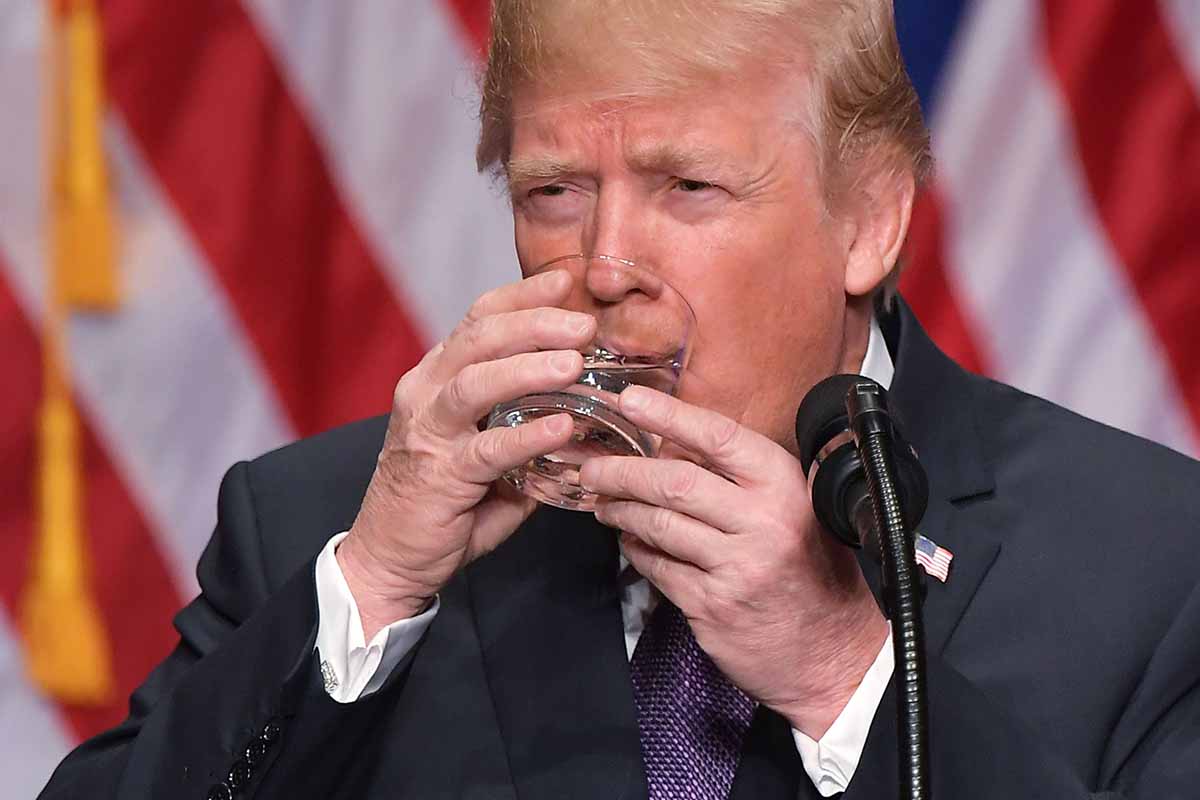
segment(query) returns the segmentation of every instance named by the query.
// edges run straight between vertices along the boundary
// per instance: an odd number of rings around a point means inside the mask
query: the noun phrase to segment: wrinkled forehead
[[[529,97],[554,97],[561,106],[619,107],[636,102],[666,105],[683,96],[715,99],[723,89],[753,95],[768,90],[784,100],[775,107],[776,113],[817,140],[821,118],[817,70],[803,43],[809,40],[782,11],[772,17],[764,8],[790,9],[800,0],[499,0],[481,106],[482,128],[476,163],[483,169],[491,167],[503,171],[515,145],[513,128],[522,126],[532,106]],[[542,115],[549,104],[538,102],[537,111]]]
[[[767,142],[779,147],[800,136],[809,141],[805,127],[795,124],[795,109],[804,105],[799,88],[782,80],[771,80],[768,67],[709,78],[691,86],[639,96],[612,97],[608,85],[593,76],[552,85],[527,82],[517,87],[513,97],[510,146],[503,167],[510,186],[532,180],[553,179],[564,174],[590,171],[588,161],[600,154],[616,157],[634,171],[684,175],[700,173],[737,182],[747,182],[766,156]]]

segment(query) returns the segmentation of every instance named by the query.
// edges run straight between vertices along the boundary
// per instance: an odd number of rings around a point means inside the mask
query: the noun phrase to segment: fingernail
[[[551,365],[555,371],[564,375],[571,374],[578,370],[579,355],[571,352],[561,352],[553,355],[550,360]]]
[[[573,426],[573,422],[569,415],[565,414],[556,414],[547,418],[545,425],[549,432],[555,435],[560,435],[566,432],[569,428]]]
[[[591,491],[592,486],[592,479],[594,475],[595,468],[590,468],[586,462],[581,468],[579,472],[579,482],[581,487],[585,490]]]

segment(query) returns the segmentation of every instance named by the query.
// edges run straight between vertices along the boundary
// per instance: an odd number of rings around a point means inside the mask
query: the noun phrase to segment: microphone
[[[897,706],[899,796],[904,800],[930,800],[930,782],[927,696],[921,574],[914,560],[912,531],[923,515],[928,502],[928,481],[912,447],[903,441],[887,408],[887,393],[878,383],[859,375],[836,375],[817,384],[804,399],[797,413],[796,432],[802,465],[809,480],[813,509],[818,521],[844,543],[857,548],[869,543],[872,554],[882,565],[883,610],[891,620],[897,685],[900,689]]]
[[[876,562],[881,561],[880,545],[867,479],[856,443],[848,406],[850,398],[869,399],[871,408],[861,408],[856,418],[860,426],[877,427],[891,439],[897,487],[906,527],[912,531],[922,518],[928,503],[928,481],[912,447],[903,440],[887,408],[885,390],[876,382],[861,375],[839,374],[825,379],[812,388],[801,403],[796,418],[796,435],[802,467],[809,481],[813,512],[821,526],[845,544],[857,549],[865,546]]]

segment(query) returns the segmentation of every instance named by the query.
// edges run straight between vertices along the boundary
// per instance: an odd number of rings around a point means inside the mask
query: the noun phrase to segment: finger
[[[588,344],[594,337],[597,323],[593,315],[552,307],[540,307],[490,315],[477,320],[465,321],[445,340],[437,356],[433,377],[437,380],[446,380],[469,365],[503,358],[519,353],[543,350],[578,349]]]
[[[766,437],[717,412],[690,404],[664,393],[640,386],[631,386],[620,394],[619,409],[631,422],[648,432],[665,437],[702,456],[715,470],[737,482],[761,482],[761,476],[771,474],[782,465],[782,459],[793,461],[787,451]]]
[[[544,306],[555,306],[567,297],[574,283],[574,279],[568,271],[561,269],[553,269],[490,290],[477,298],[465,316],[465,321],[477,321],[491,315]]]
[[[662,592],[667,599],[687,614],[689,609],[697,608],[707,574],[694,565],[679,560],[645,543],[632,534],[625,533],[620,536],[621,551],[636,571]]]
[[[635,536],[646,544],[669,555],[678,560],[692,564],[707,572],[724,562],[729,545],[727,534],[684,514],[665,508],[627,500],[603,500],[598,505],[594,515],[601,523]]]
[[[506,472],[524,464],[534,458],[561,448],[571,439],[574,426],[571,417],[566,414],[556,414],[512,427],[498,427],[475,434],[466,444],[458,465],[463,480],[478,484],[486,484],[494,482]]]
[[[584,489],[609,498],[634,500],[680,512],[723,531],[734,532],[739,528],[747,509],[744,489],[698,465],[687,461],[617,456],[589,458],[582,466],[579,479]]]
[[[582,374],[583,358],[579,352],[568,350],[558,350],[541,353],[522,353],[498,360],[468,365],[441,388],[433,406],[435,419],[451,428],[472,425],[498,403],[505,402],[529,393],[559,390],[571,385]]]

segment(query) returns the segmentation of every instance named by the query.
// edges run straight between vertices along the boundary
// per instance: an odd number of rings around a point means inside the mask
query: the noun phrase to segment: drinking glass
[[[656,456],[661,440],[642,431],[617,411],[617,396],[630,385],[643,385],[673,395],[689,357],[696,326],[694,314],[682,295],[653,272],[626,259],[611,256],[574,254],[553,259],[537,268],[534,273],[555,269],[567,271],[574,280],[572,291],[561,307],[595,316],[598,330],[592,342],[581,350],[585,368],[576,383],[564,390],[530,394],[494,407],[486,426],[515,426],[557,413],[569,413],[575,422],[572,438],[563,448],[533,459],[503,476],[520,491],[544,503],[572,510],[594,511],[598,496],[583,489],[579,482],[579,468],[589,458],[603,455]]]

